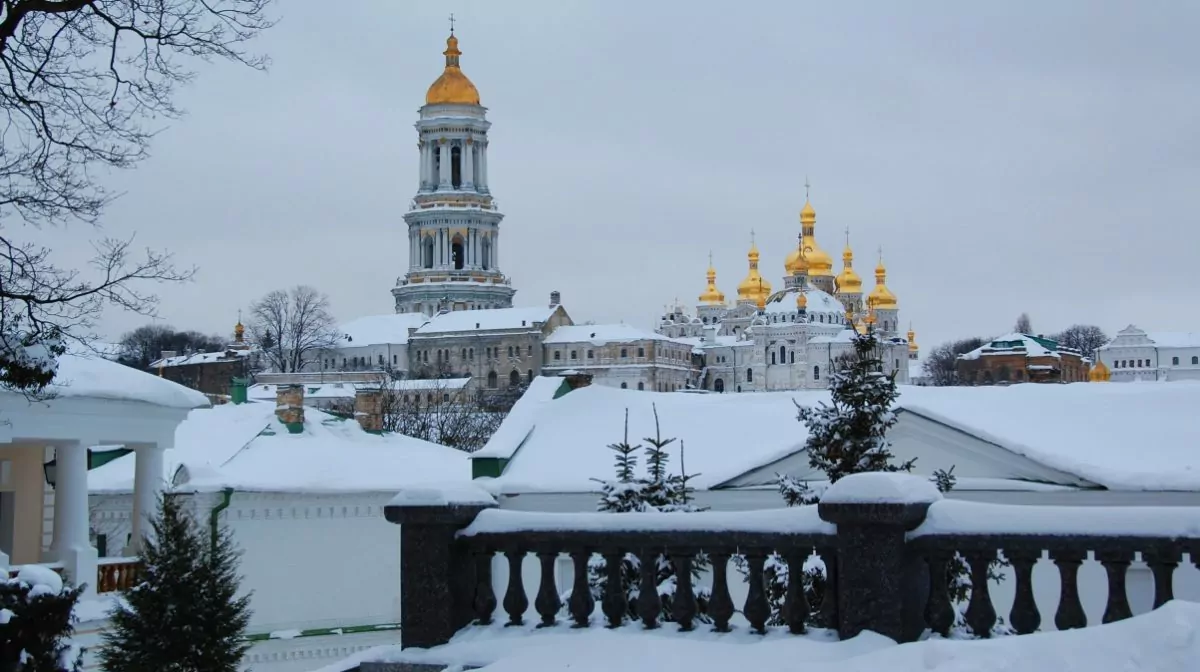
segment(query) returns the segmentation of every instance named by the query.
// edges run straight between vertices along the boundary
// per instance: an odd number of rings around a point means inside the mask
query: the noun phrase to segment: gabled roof
[[[57,358],[57,370],[54,380],[46,391],[59,398],[86,398],[141,402],[158,406],[185,409],[205,407],[210,403],[205,395],[164,378],[120,364],[99,356],[68,353]]]
[[[454,311],[443,313],[432,318],[414,333],[421,336],[461,332],[505,330],[535,329],[535,324],[546,322],[561,306],[552,307],[512,308]]]
[[[1022,353],[1029,357],[1042,357],[1061,358],[1061,353],[1069,353],[1079,355],[1076,351],[1062,347],[1053,339],[1014,332],[994,339],[973,351],[959,355],[959,359],[973,360],[983,356],[993,355],[1016,354]]]
[[[339,342],[339,347],[360,347],[385,344],[402,345],[408,342],[410,328],[417,328],[428,322],[430,318],[420,313],[392,313],[388,314],[361,317],[340,326],[343,337]]]

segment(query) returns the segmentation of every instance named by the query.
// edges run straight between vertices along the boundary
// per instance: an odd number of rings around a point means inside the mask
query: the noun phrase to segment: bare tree
[[[0,323],[0,386],[36,395],[54,379],[54,358],[65,352],[70,341],[85,345],[94,340],[93,323],[105,307],[115,306],[149,316],[155,313],[157,297],[141,288],[148,282],[177,282],[191,278],[192,270],[176,270],[169,255],[151,250],[135,256],[131,239],[98,241],[90,269],[64,269],[51,262],[49,250],[15,239],[13,225],[57,225],[75,221],[96,224],[113,197],[95,178],[109,168],[130,168],[146,156],[161,119],[177,118],[182,112],[173,102],[176,87],[193,79],[188,62],[218,58],[262,69],[266,61],[243,52],[242,45],[271,23],[264,13],[270,0],[7,0],[0,4],[0,109],[4,129],[0,136]]]
[[[398,382],[383,385],[381,408],[383,430],[394,432],[471,452],[479,450],[495,432],[507,414],[507,409],[489,405],[482,395],[458,386],[449,379],[427,379]]]
[[[1055,336],[1060,345],[1077,350],[1084,356],[1095,360],[1096,350],[1109,342],[1109,338],[1100,327],[1093,325],[1073,325]]]
[[[169,325],[159,324],[148,324],[124,334],[119,342],[120,352],[118,361],[125,365],[144,370],[161,357],[162,351],[191,352],[214,352],[222,350],[227,344],[225,340],[218,336],[201,334],[195,331],[177,331]]]
[[[957,373],[957,364],[958,356],[972,351],[987,343],[990,339],[972,337],[942,344],[933,349],[926,358],[923,364],[924,373],[929,377],[932,385],[937,386],[951,386],[960,384]]]
[[[1032,335],[1033,333],[1033,328],[1028,313],[1022,312],[1015,323],[1014,330],[1017,333]]]
[[[268,367],[280,372],[298,372],[336,346],[339,338],[335,321],[330,312],[328,297],[312,287],[299,285],[289,290],[274,290],[252,305],[250,322],[248,326],[252,341],[259,346]]]

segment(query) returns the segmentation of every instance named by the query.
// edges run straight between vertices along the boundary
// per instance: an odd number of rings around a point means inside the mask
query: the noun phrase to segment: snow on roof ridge
[[[499,308],[443,312],[435,316],[416,330],[417,335],[463,331],[533,328],[534,323],[544,323],[559,309],[560,305],[550,306]]]
[[[421,313],[388,313],[386,314],[361,316],[338,327],[343,333],[343,338],[340,343],[343,347],[362,347],[387,344],[407,344],[410,328],[418,328],[428,322],[430,318]]]

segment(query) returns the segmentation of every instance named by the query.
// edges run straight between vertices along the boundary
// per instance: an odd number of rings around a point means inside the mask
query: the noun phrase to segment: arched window
[[[451,246],[451,250],[453,265],[455,269],[460,270],[464,268],[465,260],[465,256],[464,241],[461,235],[456,234],[452,240]]]
[[[473,353],[473,348],[469,348],[468,351],[468,359],[472,361],[473,361],[474,358]]]
[[[434,267],[434,241],[432,236],[425,236],[422,240],[422,266],[427,269]]]
[[[626,382],[622,382],[620,385],[620,388],[623,389],[627,389],[627,387],[628,387]]]
[[[753,372],[751,368],[747,368],[746,373],[746,381],[749,382],[753,382]]]
[[[642,382],[638,382],[637,387],[638,391],[644,391],[644,383]]]
[[[813,377],[814,381],[820,380],[820,368],[818,364],[813,367]]]
[[[781,364],[786,362],[786,347],[781,345],[779,352],[779,360]]]
[[[1179,358],[1177,357],[1172,357],[1172,365],[1179,365]],[[1195,360],[1195,358],[1192,359]],[[1192,362],[1195,363],[1195,361]]]
[[[723,379],[717,378],[714,382],[714,391],[720,393],[724,393],[724,384]]]
[[[509,379],[509,383],[510,387],[515,388],[520,385],[520,376],[519,372],[515,368],[510,372]]]
[[[496,371],[489,371],[487,378],[487,383],[489,388],[494,389],[498,386],[498,377]]]
[[[510,358],[514,356],[514,350],[513,346],[509,346],[508,349],[508,355]]]
[[[621,348],[620,351],[620,357],[623,358],[627,358],[628,354],[628,352],[626,348]]]
[[[454,189],[458,189],[461,185],[462,171],[462,151],[460,147],[451,147],[451,183]]]
[[[790,363],[793,364],[795,363],[795,351],[790,352]]]
[[[1192,365],[1196,365],[1200,364],[1200,357],[1194,355],[1191,359],[1191,363]]]
[[[772,365],[776,364],[776,356],[774,352],[771,352],[771,363]]]
[[[480,247],[481,256],[480,263],[482,270],[489,270],[491,263],[491,238],[484,236]]]

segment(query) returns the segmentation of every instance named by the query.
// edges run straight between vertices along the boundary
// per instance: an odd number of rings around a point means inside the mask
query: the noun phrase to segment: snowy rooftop
[[[87,398],[142,402],[159,406],[187,409],[209,406],[208,398],[196,391],[160,377],[117,363],[96,355],[68,354],[58,357],[56,377],[46,391],[60,398]]]
[[[241,357],[245,357],[251,354],[251,350],[232,350],[226,351],[187,354],[158,359],[151,363],[150,367],[155,368],[208,363],[231,360]]]
[[[1155,344],[1162,347],[1177,348],[1200,348],[1200,332],[1150,332],[1146,334]]]
[[[534,323],[545,323],[559,307],[536,307],[454,311],[436,315],[414,333],[422,335],[452,332],[533,328]]]
[[[395,434],[379,435],[365,432],[353,420],[343,420],[312,409],[306,409],[304,432],[292,435],[275,419],[273,403],[251,403],[194,410],[176,431],[175,447],[165,452],[164,478],[183,489],[206,491],[230,487],[238,490],[296,492],[351,492],[390,491],[427,482],[467,482],[470,470],[466,452]],[[89,472],[89,489],[94,493],[131,492],[133,487],[135,457],[132,453]]]
[[[612,451],[605,446],[620,441],[625,410],[629,409],[630,443],[655,435],[652,404],[657,406],[664,437],[677,437],[684,443],[687,472],[699,474],[692,484],[708,489],[802,450],[808,432],[796,418],[795,402],[808,405],[829,399],[826,391],[700,395],[632,391],[594,385],[551,399],[557,388],[547,385],[532,398],[536,385],[518,404],[478,457],[512,457],[496,484],[502,492],[579,492],[596,490],[594,479],[612,476]],[[1194,409],[1200,406],[1200,381],[1153,384],[1106,385],[1098,384],[1046,385],[1023,384],[1005,387],[945,388],[902,386],[899,407],[1039,464],[1115,490],[1200,490],[1200,423],[1194,422]],[[679,440],[669,448],[673,469],[679,469]]]
[[[683,344],[690,344],[682,339],[671,339],[666,336],[650,331],[642,330],[627,324],[582,325],[561,326],[556,328],[544,342],[546,344],[559,344],[589,342],[595,345],[602,345],[608,343],[618,343],[648,340],[667,341],[673,341]]]
[[[360,347],[374,345],[392,344],[396,345],[408,343],[409,328],[417,328],[429,321],[430,318],[420,313],[394,313],[357,318],[339,327],[344,336],[339,345],[343,347]]]
[[[1024,334],[1014,332],[994,339],[977,349],[959,356],[960,359],[976,359],[982,356],[997,354],[1009,354],[1022,348],[1028,357],[1060,357],[1059,352],[1046,346],[1045,342],[1054,342],[1047,339],[1040,339]]]
[[[821,290],[810,287],[804,291],[807,302],[806,307],[806,312],[831,313],[843,316],[846,311],[845,306],[833,296]],[[791,290],[780,294],[765,305],[765,313],[791,313],[797,310],[796,302],[798,290]]]

